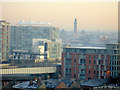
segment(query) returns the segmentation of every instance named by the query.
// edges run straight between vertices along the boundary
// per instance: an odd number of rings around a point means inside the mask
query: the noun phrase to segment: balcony
[[[79,58],[82,59],[86,59],[86,56],[84,55],[80,55]]]
[[[66,72],[64,73],[68,75],[69,74],[70,76],[71,72]]]
[[[64,67],[67,68],[71,69],[71,66],[67,65]]]

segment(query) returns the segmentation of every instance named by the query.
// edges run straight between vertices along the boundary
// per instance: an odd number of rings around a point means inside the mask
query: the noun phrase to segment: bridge
[[[56,67],[26,67],[24,68],[19,68],[5,69],[0,69],[0,74],[4,75],[5,74],[9,74],[7,75],[12,74],[36,74],[49,73],[55,73],[56,71]]]

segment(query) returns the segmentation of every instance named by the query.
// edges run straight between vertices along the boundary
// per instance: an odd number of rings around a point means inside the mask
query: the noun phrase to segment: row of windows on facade
[[[111,53],[116,54],[120,54],[120,50],[115,50]]]
[[[111,60],[110,65],[120,65],[120,61],[112,61]]]
[[[110,56],[110,59],[113,60],[120,59],[120,56]]]
[[[32,26],[21,26],[19,27],[11,26],[11,30],[17,30],[15,29],[23,30],[27,31],[25,30],[32,30],[36,29],[36,31],[39,30],[43,31],[47,30],[45,31],[50,31],[50,28],[46,27],[42,27]],[[55,30],[54,28],[53,30]]]
[[[110,68],[112,71],[115,70],[120,70],[120,66],[110,66]]]
[[[117,71],[115,72],[111,72],[111,75],[114,76],[118,76],[119,74],[119,72]]]
[[[98,66],[93,65],[95,66],[91,65],[93,66],[90,65],[87,67],[90,69],[93,67],[95,71],[96,70],[102,70],[106,69],[106,66],[100,65],[102,66],[96,65]],[[86,65],[79,65],[79,69],[86,69]],[[67,68],[71,69],[71,65],[67,65],[66,63],[66,68]],[[76,65],[74,65],[74,68],[76,68]]]
[[[85,79],[86,77],[84,71],[82,75],[82,73],[80,74],[79,75],[80,80],[81,79]],[[99,72],[96,73],[94,70],[94,74],[97,75],[97,78],[99,78]],[[71,75],[72,74],[66,73],[66,76],[70,77]],[[76,78],[76,76],[78,75],[74,74],[74,78]],[[104,76],[106,76],[106,72],[104,72]],[[89,74],[91,74],[91,71],[89,71]],[[90,77],[89,75],[88,80]],[[96,77],[95,75],[94,78],[96,78]],[[101,74],[102,76],[102,71]]]
[[[86,76],[80,75],[79,78],[81,80],[85,80],[86,78]],[[92,78],[90,77],[89,75],[88,80]],[[74,75],[74,78],[76,78],[76,75]],[[96,79],[96,76],[94,76],[94,79]],[[98,76],[97,78],[99,78]]]
[[[93,56],[94,59],[106,59],[106,56],[101,56],[103,55],[99,56]],[[71,58],[71,54],[68,55],[66,52],[65,57],[66,58]],[[86,58],[86,55],[79,55],[79,58]],[[90,60],[92,57],[90,54],[89,56]],[[78,55],[74,55],[75,59],[77,56]]]
[[[64,50],[64,52],[68,53],[66,52],[79,53],[99,53],[106,54],[107,52],[107,50],[92,50],[80,49],[68,49],[68,48]]]
[[[118,46],[109,46],[109,48],[116,49],[116,48],[120,48],[120,45],[116,45]]]
[[[86,63],[86,59],[80,59],[79,62],[79,64],[85,64]],[[98,60],[98,64],[104,64],[103,61],[104,60]],[[71,63],[71,59],[66,59],[66,63]],[[89,60],[89,64],[91,64],[91,60]],[[94,60],[94,64],[96,64],[96,60]],[[76,60],[74,60],[74,63],[76,63]],[[107,59],[106,62],[107,64]]]
[[[27,58],[31,59],[35,59],[37,57],[32,55],[33,56],[26,55],[22,55],[24,56],[14,56],[14,59],[29,59]]]

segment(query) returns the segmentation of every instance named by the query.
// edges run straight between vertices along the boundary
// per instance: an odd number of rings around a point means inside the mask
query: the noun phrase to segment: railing
[[[56,71],[56,67],[28,67],[26,68],[18,68],[6,69],[2,69],[0,70],[0,74],[31,74],[44,73],[55,73]]]

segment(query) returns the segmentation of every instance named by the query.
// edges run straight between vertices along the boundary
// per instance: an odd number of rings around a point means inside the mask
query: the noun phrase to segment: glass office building
[[[49,23],[40,24],[42,23],[31,23],[33,22],[23,23],[23,21],[21,25],[21,21],[19,24],[15,25],[11,25],[10,34],[11,34],[10,43],[11,41],[10,45],[11,51],[14,49],[21,50],[25,50],[32,51],[32,39],[35,38],[44,39],[53,40],[58,39],[58,34],[59,28],[55,27],[52,27],[54,26],[47,24]]]

